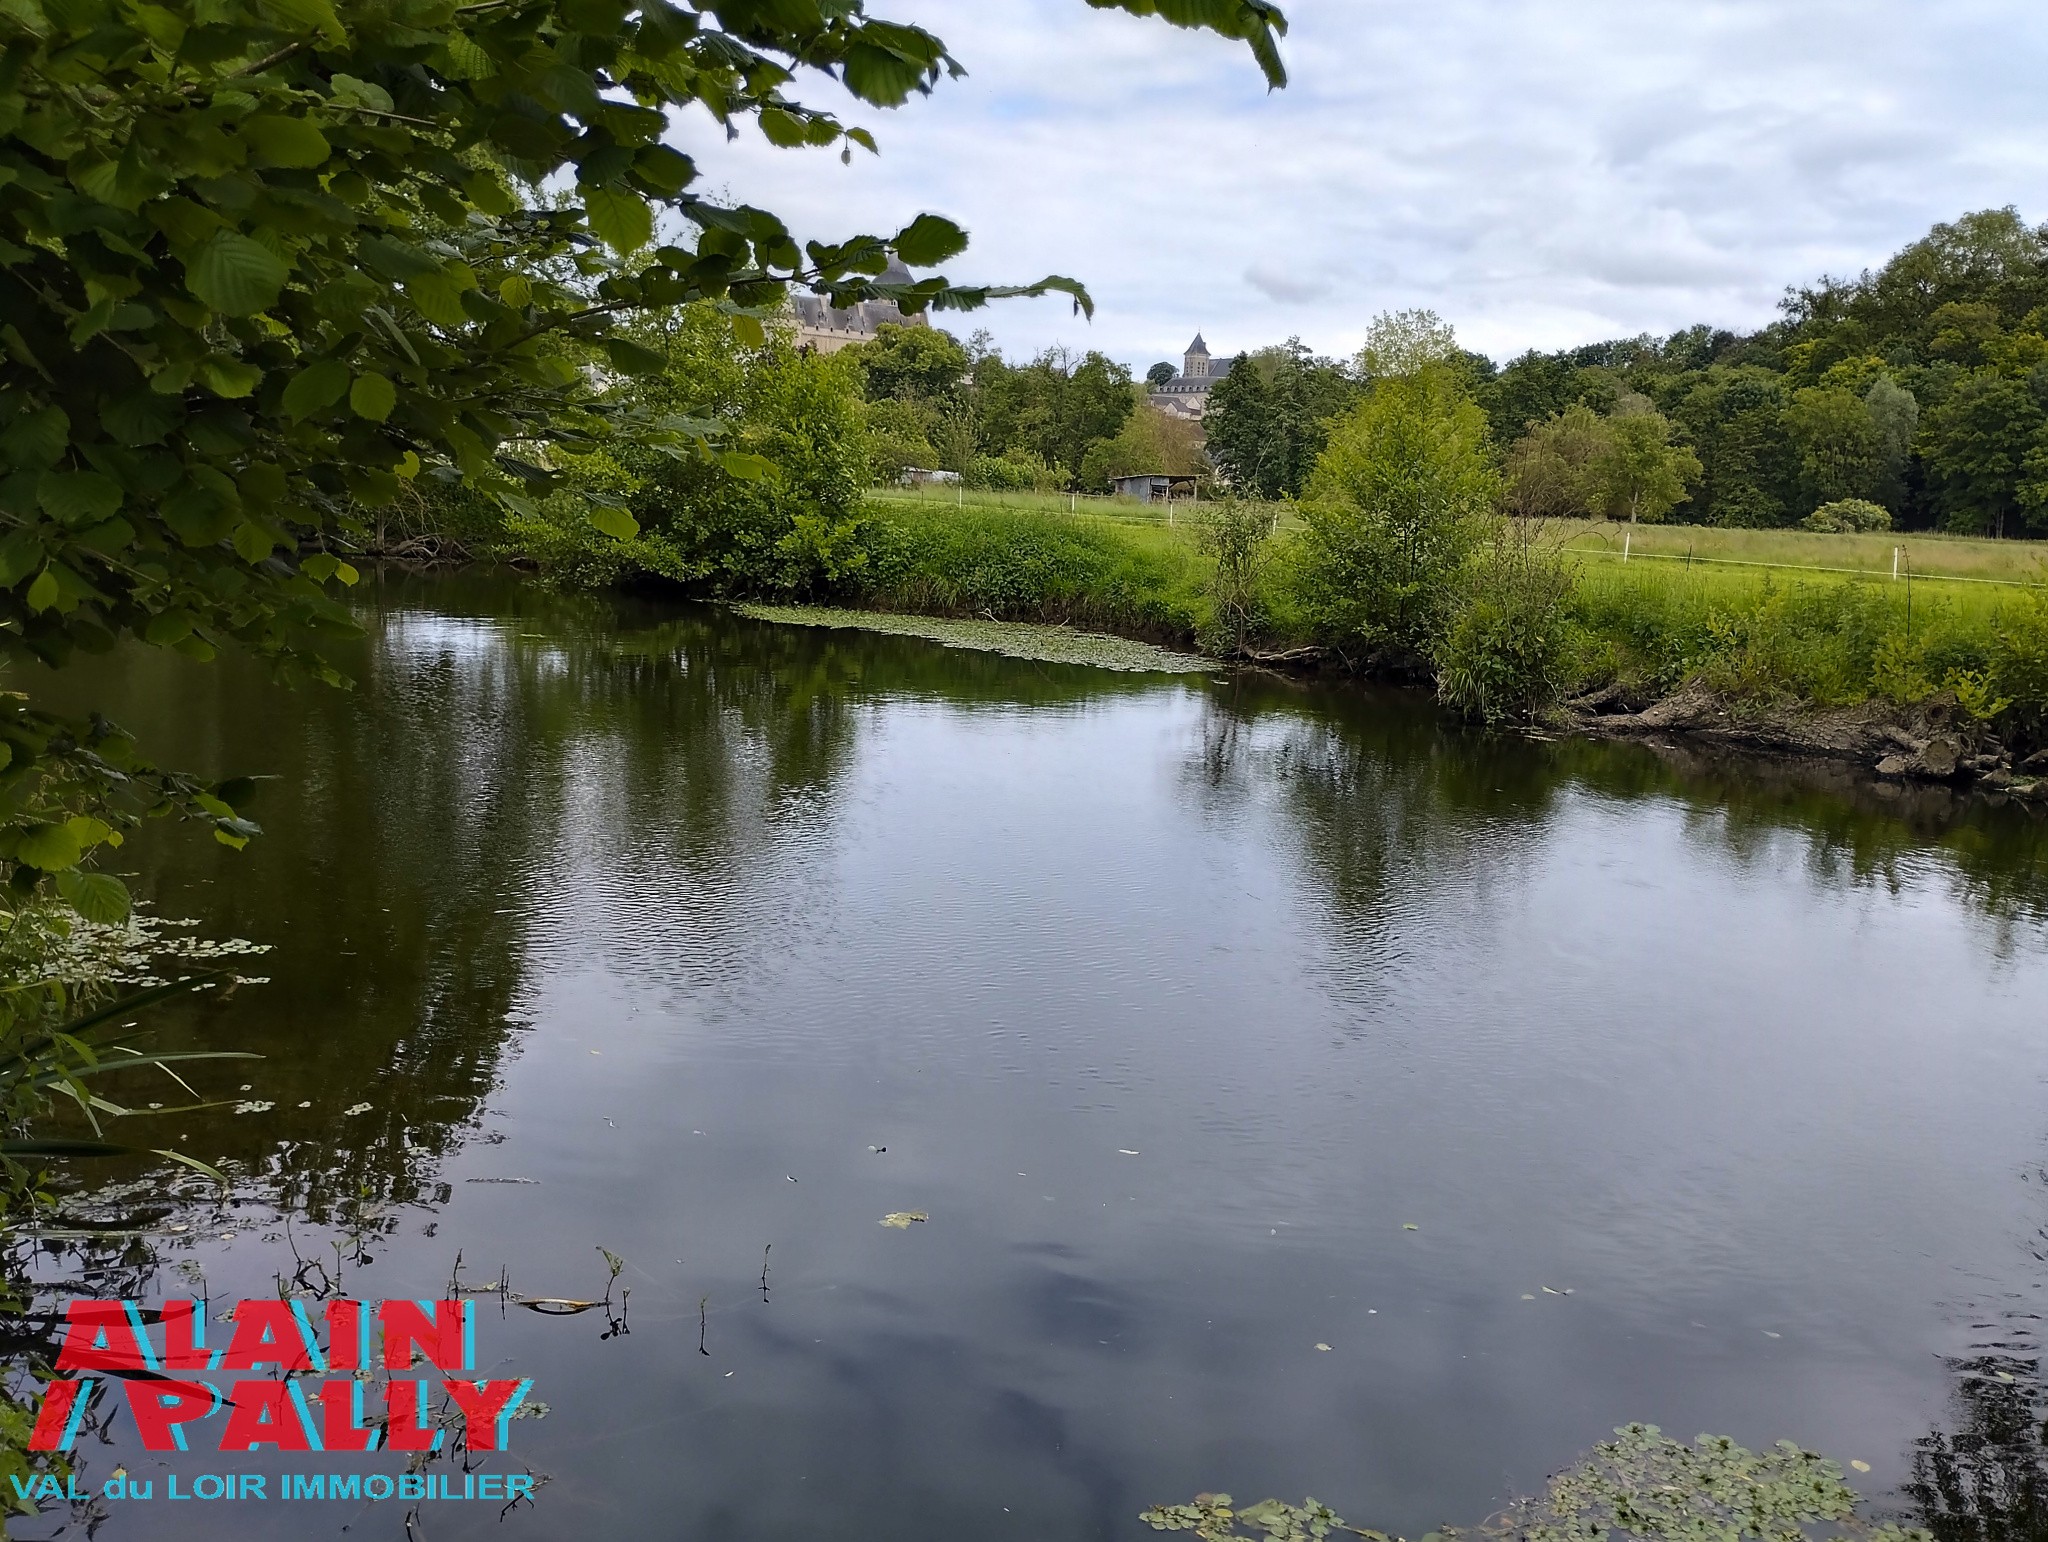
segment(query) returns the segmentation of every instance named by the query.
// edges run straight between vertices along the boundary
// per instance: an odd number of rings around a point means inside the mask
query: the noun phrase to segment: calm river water
[[[533,1381],[547,1416],[514,1425],[513,1456],[548,1478],[532,1508],[429,1504],[423,1537],[1141,1539],[1138,1509],[1206,1489],[1324,1499],[1353,1522],[1406,1532],[1480,1518],[1628,1420],[1808,1445],[1874,1469],[1857,1483],[1896,1511],[1986,1504],[2041,1477],[2036,1331],[2048,1274],[2048,845],[2039,816],[1875,788],[1845,773],[1465,732],[1413,699],[1273,680],[1120,675],[464,578],[382,581],[347,692],[275,687],[256,667],[132,653],[66,681],[178,766],[278,777],[254,811],[269,832],[241,855],[162,829],[124,852],[140,893],[208,935],[274,943],[261,984],[166,1015],[171,1040],[262,1050],[264,1063],[208,1071],[205,1087],[275,1106],[164,1125],[236,1179],[225,1209],[201,1182],[138,1168],[95,1213],[155,1232],[143,1245],[52,1243],[42,1273],[163,1295],[259,1296],[318,1258],[359,1298],[438,1296],[454,1274],[545,1297],[601,1296],[607,1249],[624,1261],[625,1327],[478,1302],[482,1360]],[[404,1536],[402,1505],[117,1505],[102,1538]],[[85,1471],[324,1470],[320,1459],[149,1457],[120,1417]]]

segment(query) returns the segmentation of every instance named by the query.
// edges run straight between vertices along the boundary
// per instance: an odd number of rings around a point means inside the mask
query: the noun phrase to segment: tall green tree
[[[2028,382],[1987,367],[1970,372],[1922,422],[1920,448],[1949,528],[1963,533],[2004,535],[2008,517],[2018,509],[2021,473],[2048,417]]]
[[[1318,630],[1336,646],[1382,666],[1416,667],[1424,662],[1451,615],[1466,558],[1480,535],[1498,488],[1485,413],[1465,394],[1455,371],[1440,363],[1379,379],[1358,407],[1337,425],[1305,491],[1298,579],[1301,603]]]
[[[1795,392],[1786,414],[1786,426],[1801,455],[1803,501],[1814,507],[1844,499],[1870,499],[1885,473],[1885,436],[1863,398],[1844,388],[1820,386]]]
[[[874,339],[845,350],[861,369],[868,401],[910,401],[943,416],[958,408],[968,377],[969,359],[965,348],[950,334],[934,327],[882,325]]]
[[[983,454],[999,456],[1021,451],[1058,469],[1069,485],[1078,485],[1087,451],[1098,441],[1114,439],[1134,410],[1133,382],[1129,369],[1092,350],[1077,358],[1069,349],[1050,349],[1022,366],[1012,366],[993,353],[976,360],[973,372],[973,404],[977,435]]]
[[[1879,444],[1879,471],[1872,497],[1895,514],[1904,510],[1909,493],[1908,470],[1920,415],[1920,405],[1914,394],[1887,375],[1878,375],[1865,390],[1863,401],[1877,432]]]
[[[1685,513],[1696,523],[1736,527],[1777,527],[1792,523],[1800,461],[1783,424],[1788,398],[1783,375],[1758,365],[1713,366],[1687,385],[1672,414],[1701,463],[1701,474]]]
[[[1357,400],[1361,389],[1352,372],[1335,360],[1313,356],[1297,337],[1284,344],[1239,357],[1225,378],[1211,390],[1204,426],[1211,457],[1237,490],[1248,496],[1272,499],[1299,495],[1327,443],[1332,422]]]
[[[1672,423],[1648,406],[1618,412],[1608,420],[1606,437],[1586,468],[1600,507],[1611,518],[1626,518],[1630,523],[1659,521],[1681,502],[1702,473],[1701,462],[1689,447],[1672,442]]]
[[[1575,403],[1534,426],[1510,448],[1505,465],[1507,499],[1512,512],[1525,519],[1545,519],[1594,513],[1600,494],[1593,470],[1607,452],[1612,436],[1611,424],[1583,404]]]
[[[1114,438],[1096,440],[1085,452],[1082,469],[1082,485],[1092,490],[1103,490],[1112,478],[1153,473],[1181,476],[1198,475],[1210,470],[1199,426],[1190,420],[1167,414],[1141,400]]]

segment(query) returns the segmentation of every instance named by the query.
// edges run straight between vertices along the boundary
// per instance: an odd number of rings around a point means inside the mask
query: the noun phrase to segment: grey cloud
[[[954,275],[989,282],[1068,272],[1088,283],[1100,304],[1093,326],[1076,322],[1060,302],[1012,304],[956,324],[987,324],[1013,353],[1061,341],[1144,364],[1201,325],[1252,344],[1298,330],[1319,352],[1349,352],[1377,310],[1423,304],[1456,323],[1467,343],[1498,354],[1691,325],[1757,326],[1770,320],[1783,285],[1862,269],[1964,209],[2014,203],[2035,219],[2048,214],[2048,142],[2039,134],[2036,74],[2048,37],[2048,11],[2010,0],[1556,0],[1289,0],[1291,88],[1268,96],[1240,46],[1065,0],[878,0],[877,10],[937,29],[974,73],[895,113],[848,113],[881,134],[884,155],[852,166],[690,128],[683,137],[711,180],[789,215],[805,237],[890,228],[928,207],[960,217],[975,239]]]
[[[1244,279],[1252,287],[1276,303],[1297,304],[1321,299],[1332,292],[1334,285],[1330,280],[1286,272],[1267,264],[1255,263],[1244,271]]]

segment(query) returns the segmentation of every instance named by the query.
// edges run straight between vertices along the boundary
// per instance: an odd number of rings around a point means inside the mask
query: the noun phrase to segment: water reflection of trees
[[[2023,1354],[1997,1347],[1948,1361],[1956,1379],[1954,1427],[1934,1429],[1915,1443],[1911,1478],[1902,1491],[1912,1506],[1914,1522],[1932,1532],[1939,1542],[2035,1542],[2048,1534],[2048,1447],[2043,1447],[2043,1402],[2033,1345]]]
[[[1882,783],[1850,763],[1777,759],[1699,744],[1608,743],[1480,733],[1451,724],[1413,693],[1315,689],[1252,677],[1213,694],[1189,777],[1199,798],[1216,809],[1240,806],[1263,788],[1281,789],[1307,868],[1317,874],[1339,917],[1356,922],[1402,900],[1401,881],[1428,882],[1467,869],[1477,880],[1516,862],[1562,798],[1582,793],[1627,801],[1662,799],[1682,809],[1691,838],[1750,866],[1781,868],[1789,837],[1816,885],[1870,886],[1896,893],[1914,881],[1944,883],[1962,908],[1989,924],[1993,948],[2002,954],[2048,926],[2048,810],[1978,797],[1951,788]]]
[[[206,931],[276,944],[257,968],[271,983],[165,1008],[163,1038],[173,1047],[230,1043],[268,1056],[222,1088],[276,1105],[262,1114],[202,1116],[179,1122],[184,1148],[233,1172],[242,1198],[367,1236],[393,1225],[395,1207],[443,1200],[446,1157],[486,1132],[487,1104],[550,970],[622,964],[679,989],[728,987],[762,964],[812,909],[833,817],[870,705],[880,698],[1055,707],[1146,683],[933,648],[915,640],[747,624],[714,611],[551,592],[527,582],[382,578],[378,622],[341,659],[355,690],[278,689],[250,662],[229,657],[203,669],[156,650],[131,650],[56,683],[101,703],[166,762],[214,774],[262,772],[277,790],[255,808],[267,834],[241,855],[159,827],[129,849],[137,887],[166,914],[202,916]],[[134,1167],[116,1168],[101,1225],[157,1225],[179,1206],[213,1209],[204,1185],[161,1170],[139,1191]]]

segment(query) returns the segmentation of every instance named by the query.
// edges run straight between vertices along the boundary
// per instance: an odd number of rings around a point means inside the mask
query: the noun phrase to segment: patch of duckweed
[[[1191,673],[1215,670],[1215,661],[1133,640],[1054,625],[938,617],[823,607],[740,604],[732,608],[746,618],[790,625],[851,629],[924,639],[949,647],[994,653],[1023,660],[1084,665],[1129,672]]]

